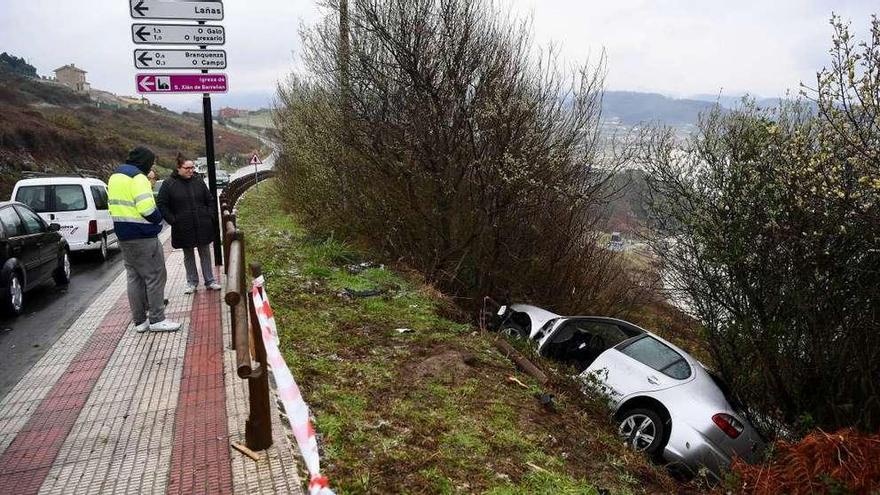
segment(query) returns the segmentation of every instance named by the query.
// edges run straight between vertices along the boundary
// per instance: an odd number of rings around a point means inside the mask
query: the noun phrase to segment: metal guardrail
[[[232,345],[236,352],[236,370],[239,377],[248,381],[249,399],[249,416],[246,422],[245,443],[250,450],[264,450],[272,445],[271,415],[266,353],[261,331],[249,291],[246,276],[245,235],[237,226],[237,219],[234,206],[243,193],[251,186],[274,175],[274,171],[261,171],[235,179],[224,189],[220,196],[223,232],[222,239],[226,263],[225,267],[227,279],[225,301],[230,308],[232,328]],[[261,276],[261,267],[257,264],[250,264],[252,277]]]

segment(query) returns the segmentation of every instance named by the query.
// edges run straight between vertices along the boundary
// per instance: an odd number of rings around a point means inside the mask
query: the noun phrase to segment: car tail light
[[[743,431],[744,427],[742,423],[729,414],[720,413],[714,415],[712,418],[713,422],[726,434],[731,438],[737,438]]]
[[[97,226],[97,221],[95,220],[90,220],[88,226],[88,235],[92,236],[93,235],[97,235],[98,231]]]

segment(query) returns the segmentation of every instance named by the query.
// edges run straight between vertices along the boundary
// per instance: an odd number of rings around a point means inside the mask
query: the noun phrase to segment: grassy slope
[[[201,119],[184,116],[156,108],[113,109],[93,107],[88,99],[65,88],[0,73],[0,183],[0,198],[6,198],[23,170],[47,170],[60,173],[72,172],[76,168],[95,170],[106,176],[126,155],[128,150],[137,145],[144,144],[152,148],[158,155],[158,164],[163,176],[169,173],[178,150],[192,157],[204,155],[204,133]],[[215,147],[218,160],[228,153],[242,155],[242,160],[249,157],[252,150],[260,148],[260,142],[255,138],[215,126]]]
[[[251,112],[248,117],[239,117],[231,119],[233,123],[238,124],[236,125],[251,127],[259,129],[274,129],[274,124],[272,118],[272,112],[269,110],[258,110],[260,111]]]
[[[272,182],[248,194],[239,205],[240,225],[248,235],[248,261],[262,262],[286,357],[317,420],[325,470],[338,493],[475,493],[514,494],[664,493],[693,491],[692,487],[679,486],[661,470],[619,445],[603,405],[582,395],[566,376],[572,370],[552,370],[553,363],[536,361],[556,378],[542,391],[531,378],[516,371],[491,345],[492,336],[447,318],[454,313],[447,300],[406,271],[374,268],[352,275],[345,266],[368,258],[340,240],[313,238],[282,211]],[[350,300],[337,295],[344,288],[385,290],[382,296]],[[555,393],[555,409],[546,409],[533,396],[540,391]],[[528,385],[526,389],[508,380],[513,375]],[[396,328],[411,328],[415,332],[399,334]]]

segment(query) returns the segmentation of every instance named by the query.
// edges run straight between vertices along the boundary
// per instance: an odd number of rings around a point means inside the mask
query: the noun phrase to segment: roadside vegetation
[[[871,40],[859,46],[840,19],[832,18],[834,33],[831,65],[818,74],[815,88],[804,87],[804,97],[814,102],[819,114],[812,113],[804,102],[783,103],[779,108],[764,109],[746,100],[737,111],[725,112],[716,109],[700,118],[699,130],[684,146],[676,144],[668,129],[656,129],[644,135],[642,161],[648,172],[654,250],[663,259],[678,289],[692,302],[695,313],[704,326],[717,364],[770,430],[782,425],[796,436],[817,427],[829,430],[853,426],[872,433],[880,428],[880,296],[880,157],[880,22],[874,20]]]
[[[669,128],[653,128],[642,136],[639,158],[647,172],[650,245],[662,260],[672,286],[687,300],[703,327],[714,361],[751,409],[752,420],[770,438],[778,439],[765,467],[735,466],[737,485],[752,493],[873,493],[880,488],[880,335],[880,138],[880,19],[873,17],[868,41],[857,42],[844,21],[832,16],[833,36],[830,65],[818,72],[815,83],[803,85],[802,99],[763,109],[748,99],[734,112],[715,110],[700,117],[699,130],[682,146]]]
[[[368,250],[355,247],[344,239],[310,232],[281,207],[287,195],[284,184],[271,180],[248,192],[238,205],[239,225],[246,234],[248,259],[262,264],[285,356],[316,419],[323,467],[337,493],[474,493],[510,494],[695,493],[701,490],[674,482],[663,469],[623,447],[602,401],[585,397],[566,375],[571,370],[557,370],[552,382],[542,389],[527,375],[521,373],[490,344],[495,337],[469,324],[450,299],[425,282],[422,276],[404,265],[382,266]],[[359,291],[381,291],[377,296],[361,297],[345,295]],[[550,372],[557,365],[528,354]],[[538,399],[544,393],[554,394],[552,404],[545,406]]]
[[[395,1],[353,3],[348,16],[348,34],[340,36],[337,2],[328,2],[327,18],[304,32],[304,57],[308,71],[294,75],[280,87],[276,126],[283,152],[276,169],[288,192],[284,202],[312,231],[363,240],[385,258],[402,260],[464,308],[477,311],[484,295],[500,300],[529,300],[561,313],[589,312],[621,316],[652,297],[650,281],[633,280],[635,274],[624,269],[621,257],[599,245],[605,204],[616,191],[608,183],[632,151],[625,141],[599,136],[605,59],[567,71],[552,51],[535,57],[528,22],[514,20],[489,1]]]
[[[880,297],[880,81],[880,20],[872,18],[870,39],[858,43],[843,20],[832,16],[831,62],[797,100],[766,109],[749,99],[734,111],[717,108],[701,115],[697,131],[685,140],[671,128],[646,126],[640,136],[600,136],[604,59],[565,72],[551,50],[536,57],[528,24],[482,0],[353,2],[329,0],[324,20],[304,30],[305,69],[280,86],[276,125],[282,152],[277,166],[283,206],[319,239],[351,239],[382,260],[397,260],[472,316],[485,295],[501,301],[531,302],[561,314],[595,314],[624,317],[662,334],[719,371],[748,406],[752,420],[768,438],[784,441],[771,449],[766,472],[782,473],[771,481],[757,480],[741,465],[727,486],[732,490],[793,492],[880,485],[872,467],[853,483],[838,476],[850,459],[880,459],[876,442],[866,435],[880,429]],[[603,249],[602,230],[606,225],[625,225],[647,238],[654,260]],[[662,284],[692,311],[693,320],[669,308],[657,295]],[[804,485],[790,485],[784,473],[799,473]],[[822,433],[836,431],[840,441],[820,442]],[[799,463],[814,451],[815,469]],[[636,163],[640,172],[621,173],[623,165]],[[640,194],[622,190],[635,181]],[[647,222],[635,222],[630,210]]]

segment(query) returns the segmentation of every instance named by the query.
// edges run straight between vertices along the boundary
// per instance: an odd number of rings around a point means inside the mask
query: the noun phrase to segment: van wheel
[[[24,297],[24,287],[20,275],[16,272],[12,272],[6,284],[6,291],[5,296],[0,304],[4,313],[16,316],[20,315],[23,311]]]
[[[108,249],[106,233],[102,235],[101,245],[96,255],[99,261],[106,261],[109,256]]]
[[[71,266],[70,257],[68,252],[65,248],[59,260],[59,265],[53,273],[53,277],[57,285],[61,286],[69,284],[71,271]]]

